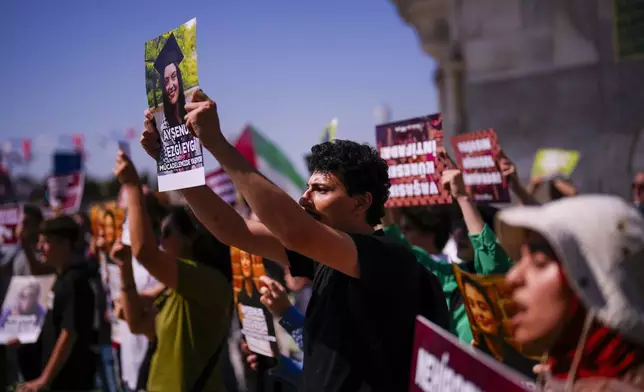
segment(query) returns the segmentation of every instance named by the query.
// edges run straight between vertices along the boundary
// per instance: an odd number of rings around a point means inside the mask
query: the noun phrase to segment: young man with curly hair
[[[386,163],[378,155],[377,151],[369,146],[341,140],[312,147],[312,165],[314,170],[299,204],[255,170],[250,164],[222,135],[215,103],[199,91],[187,106],[187,127],[217,159],[231,178],[260,221],[245,221],[230,207],[205,186],[182,190],[184,195],[200,220],[220,241],[289,266],[293,276],[309,276],[313,281],[313,294],[307,310],[304,331],[304,349],[303,391],[404,391],[408,386],[415,318],[435,295],[427,281],[428,276],[408,249],[374,231],[383,216],[390,185]],[[151,156],[156,156],[159,142],[152,116],[147,111],[142,145]],[[444,298],[433,303],[446,312]]]

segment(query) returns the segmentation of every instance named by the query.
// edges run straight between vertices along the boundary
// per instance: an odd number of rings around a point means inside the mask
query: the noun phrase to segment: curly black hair
[[[378,225],[385,212],[385,203],[389,196],[389,189],[391,185],[388,174],[388,165],[379,155],[376,149],[368,145],[346,140],[336,140],[332,142],[327,142],[316,145],[311,148],[310,168],[312,172],[335,174],[342,183],[350,196],[361,194],[370,193],[373,200],[366,214],[366,222],[372,226]]]

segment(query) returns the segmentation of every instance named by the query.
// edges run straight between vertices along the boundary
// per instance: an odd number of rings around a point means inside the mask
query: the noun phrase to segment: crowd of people
[[[632,202],[608,195],[580,195],[567,179],[538,180],[523,187],[513,162],[503,155],[498,163],[518,205],[503,209],[476,204],[466,191],[462,174],[444,150],[438,156],[450,167],[442,175],[442,184],[452,194],[454,205],[385,209],[390,187],[387,165],[370,146],[342,139],[313,146],[309,184],[298,203],[260,173],[222,136],[216,104],[199,89],[186,106],[186,125],[231,177],[248,210],[229,205],[206,185],[182,190],[187,206],[167,206],[143,187],[133,163],[123,151],[118,152],[114,172],[126,193],[129,242],[116,240],[109,252],[101,252],[103,239],[89,235],[87,217],[81,214],[44,219],[38,208],[26,207],[19,230],[20,248],[7,257],[1,271],[4,290],[11,276],[57,274],[38,343],[9,342],[0,356],[9,383],[18,382],[17,390],[196,391],[277,390],[326,391],[409,391],[415,320],[419,314],[454,335],[463,345],[472,345],[474,338],[465,305],[477,299],[459,290],[452,263],[457,263],[462,270],[479,275],[503,275],[517,309],[512,321],[515,341],[543,358],[513,364],[523,375],[552,390],[644,391],[644,316],[644,268],[640,262],[644,255],[644,172],[634,176]],[[264,258],[269,276],[261,279],[261,302],[303,353],[299,358],[286,349],[277,361],[251,353],[241,339],[234,309],[230,246]],[[158,133],[152,112],[146,111],[141,145],[154,160],[160,155]],[[101,263],[115,263],[120,270],[121,296],[113,302],[101,276]],[[479,329],[496,328],[483,299],[470,305]],[[111,312],[126,326],[117,351],[111,343]],[[538,185],[549,186],[549,202],[542,203],[533,196]],[[494,358],[501,343],[486,339],[482,348]]]

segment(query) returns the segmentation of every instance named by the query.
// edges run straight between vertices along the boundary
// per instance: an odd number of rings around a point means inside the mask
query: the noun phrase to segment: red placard
[[[48,201],[51,208],[51,213],[73,214],[79,211],[84,191],[84,181],[85,177],[83,172],[75,172],[71,174],[49,177],[47,180],[47,185],[49,197]]]
[[[463,172],[463,178],[468,191],[475,202],[490,202],[503,203],[510,202],[508,183],[499,170],[497,162],[501,150],[495,130],[489,129],[452,137],[451,141],[459,167]]]
[[[476,392],[481,391],[526,392],[531,390],[530,386],[535,384],[516,372],[470,346],[466,346],[450,334],[421,316],[417,316],[410,385],[410,392],[420,392],[439,391],[443,392],[458,391]]]
[[[441,204],[450,204],[452,200],[450,193],[443,189],[440,181],[442,173],[446,168],[444,160],[437,157],[438,152],[444,150],[444,140],[440,113],[430,116],[420,117],[376,126],[376,135],[377,147],[381,157],[386,161],[389,167],[389,176],[391,183],[390,194],[386,207],[402,207],[418,205]]]
[[[22,218],[22,209],[19,205],[13,204],[8,204],[0,206],[0,245],[5,245],[16,244],[18,241],[16,230]]]

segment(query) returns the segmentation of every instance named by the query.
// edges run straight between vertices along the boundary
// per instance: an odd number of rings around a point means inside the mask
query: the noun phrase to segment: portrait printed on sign
[[[102,251],[109,253],[116,240],[121,237],[123,225],[125,218],[125,210],[118,206],[116,202],[106,202],[97,204],[91,207],[89,215],[91,224],[92,234],[95,238],[101,238],[103,243]]]
[[[528,348],[517,343],[513,338],[513,331],[511,319],[516,312],[516,306],[505,286],[505,277],[501,275],[479,275],[466,272],[459,268],[457,264],[452,264],[453,269],[465,307],[475,342],[477,348],[489,354],[501,362],[511,367],[529,377],[534,377],[533,368],[538,362],[539,356],[528,352]]]
[[[38,338],[48,310],[48,300],[55,278],[54,274],[45,276],[14,276],[11,281],[4,302],[0,311],[0,344],[15,338],[19,339],[21,343],[34,343]]]
[[[506,203],[511,201],[507,179],[502,175],[497,162],[502,153],[495,130],[489,129],[451,137],[451,142],[454,149],[459,167],[463,172],[463,178],[467,191],[474,201],[481,203]]]
[[[18,227],[22,220],[22,207],[17,204],[6,204],[0,206],[0,246],[12,245],[18,243]]]
[[[167,191],[205,185],[205,178],[202,150],[198,139],[194,138],[186,127],[184,118],[187,114],[185,105],[198,87],[196,40],[196,19],[192,19],[179,27],[145,43],[146,90],[149,106],[153,111],[162,146],[158,162],[158,182],[160,191]]]
[[[242,332],[251,351],[264,356],[273,357],[278,350],[272,315],[260,301],[261,296],[260,291],[261,284],[260,277],[266,275],[263,258],[231,247],[231,258],[233,278],[233,294],[234,302],[242,328]]]
[[[430,115],[376,126],[376,134],[377,148],[382,159],[387,162],[389,169],[389,176],[391,183],[390,194],[386,207],[405,207],[418,205],[441,204],[451,204],[451,194],[443,188],[440,181],[442,173],[446,168],[445,160],[439,157],[439,153],[444,150],[444,139],[440,114]]]

